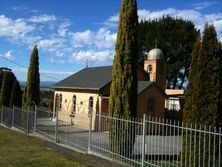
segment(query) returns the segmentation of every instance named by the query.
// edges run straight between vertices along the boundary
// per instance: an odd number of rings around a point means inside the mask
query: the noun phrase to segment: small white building
[[[175,111],[179,112],[177,111],[181,111],[182,108],[183,110],[183,105],[181,99],[184,99],[184,90],[168,89],[166,89],[165,92],[166,93],[168,97],[165,102],[165,108],[169,110]]]

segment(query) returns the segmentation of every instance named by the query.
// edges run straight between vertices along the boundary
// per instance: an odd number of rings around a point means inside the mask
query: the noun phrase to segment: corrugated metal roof
[[[72,75],[57,83],[53,85],[52,84],[52,88],[56,88],[75,89],[85,89],[98,90],[104,86],[111,82],[112,78],[112,66],[105,66],[103,67],[95,67],[85,68],[82,70]],[[139,94],[144,90],[150,86],[152,82],[148,81],[138,81],[138,94]]]
[[[78,72],[72,75],[57,83],[53,85],[52,84],[52,88],[67,88],[86,89],[99,89],[106,85],[107,83],[111,82],[112,78],[112,66],[105,66],[103,67],[93,67],[85,68]]]

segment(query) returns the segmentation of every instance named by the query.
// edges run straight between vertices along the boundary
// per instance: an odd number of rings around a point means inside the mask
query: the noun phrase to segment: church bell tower
[[[165,91],[166,80],[167,70],[167,66],[166,62],[164,58],[164,55],[161,49],[155,48],[151,50],[150,50],[149,54],[148,52],[147,58],[148,59],[144,60],[144,70],[148,72],[149,76],[151,82],[156,82],[157,85],[164,91]]]

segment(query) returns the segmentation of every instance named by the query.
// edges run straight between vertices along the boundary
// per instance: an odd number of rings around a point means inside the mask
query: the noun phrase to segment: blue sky
[[[40,0],[36,1],[32,0],[0,0],[0,66],[11,68],[20,81],[25,81],[31,52],[34,45],[37,44],[39,50],[40,72],[42,73],[41,78],[42,81],[55,81],[60,80],[77,71],[85,67],[87,59],[90,66],[98,66],[111,65],[113,60],[118,20],[118,14],[121,4],[121,0]],[[204,24],[207,22],[215,25],[219,37],[222,42],[222,4],[221,0],[212,1],[190,0],[157,0],[153,1],[149,0],[138,0],[138,10],[139,20],[143,20],[159,18],[165,15],[180,17],[193,21],[197,29],[203,30]],[[16,62],[18,65],[11,62]]]

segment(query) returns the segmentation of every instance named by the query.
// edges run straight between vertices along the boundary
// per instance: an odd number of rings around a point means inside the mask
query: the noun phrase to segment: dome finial
[[[88,62],[88,58],[86,61],[86,67],[87,69],[89,65]]]
[[[156,49],[157,47],[158,41],[156,37],[155,46]]]

